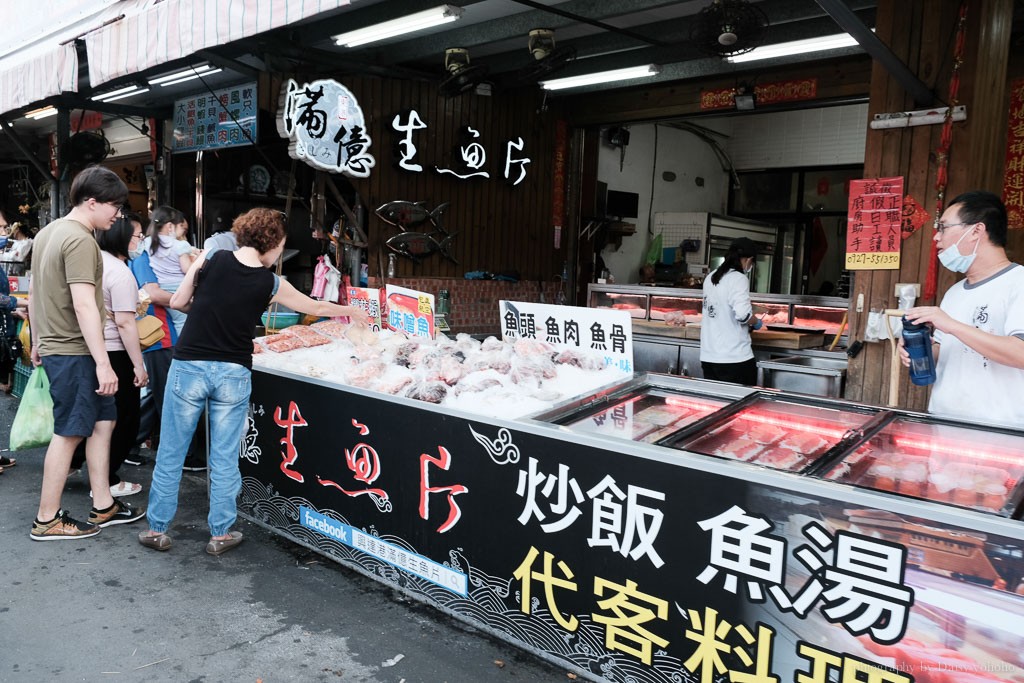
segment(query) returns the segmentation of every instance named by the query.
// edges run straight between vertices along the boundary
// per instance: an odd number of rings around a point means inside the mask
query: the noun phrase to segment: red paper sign
[[[793,101],[811,100],[817,97],[817,78],[812,78],[805,79],[784,81],[754,86],[756,104],[765,105]],[[735,101],[736,88],[701,91],[700,110],[735,108]]]
[[[1024,79],[1016,79],[1011,83],[1009,118],[1004,175],[1003,198],[1007,210],[1008,228],[1024,228]]]
[[[902,202],[904,181],[902,177],[855,180],[850,183],[847,235],[846,258],[846,269],[899,269],[900,263],[901,229],[903,214]]]

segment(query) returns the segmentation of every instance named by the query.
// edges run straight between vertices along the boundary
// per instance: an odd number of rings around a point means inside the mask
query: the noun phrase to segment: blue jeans
[[[160,440],[150,493],[147,517],[151,529],[158,532],[166,532],[176,512],[182,467],[199,418],[204,408],[208,410],[210,429],[210,446],[208,456],[210,505],[208,523],[212,537],[226,534],[237,518],[236,499],[241,487],[238,457],[242,436],[246,427],[251,389],[251,371],[238,364],[214,361],[187,361],[173,360],[168,374],[161,418]]]

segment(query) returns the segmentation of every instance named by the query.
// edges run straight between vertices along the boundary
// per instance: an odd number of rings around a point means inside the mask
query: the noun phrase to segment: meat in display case
[[[1024,496],[1024,439],[1020,434],[992,430],[984,433],[965,427],[898,416],[822,475],[826,479],[978,510],[1007,517],[1013,514]]]
[[[766,394],[755,394],[736,404],[735,409],[724,412],[722,416],[709,418],[710,423],[702,423],[660,444],[677,449],[722,458],[742,461],[791,472],[805,472],[833,449],[860,434],[879,416],[880,412],[863,406],[820,404],[790,396],[784,398]]]

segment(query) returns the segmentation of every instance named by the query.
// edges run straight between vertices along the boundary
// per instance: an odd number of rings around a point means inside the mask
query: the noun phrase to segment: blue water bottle
[[[910,377],[913,384],[920,386],[925,386],[933,383],[936,379],[935,365],[930,331],[926,325],[911,322],[904,317],[902,318],[904,343],[910,357]]]

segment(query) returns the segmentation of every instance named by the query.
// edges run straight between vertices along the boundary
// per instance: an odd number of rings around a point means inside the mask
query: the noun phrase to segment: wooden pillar
[[[954,123],[945,200],[967,190],[982,189],[1000,193],[1005,141],[1007,97],[1006,74],[1013,0],[968,0],[966,36],[958,102],[967,107],[967,122]],[[936,95],[940,105],[948,102],[960,0],[879,0],[875,32]],[[940,142],[942,125],[867,131],[864,177],[904,177],[905,191],[932,214],[936,211],[936,151]],[[862,338],[869,311],[896,307],[895,286],[899,282],[924,284],[929,265],[933,229],[931,221],[903,242],[900,270],[857,271],[850,304],[851,338]],[[883,405],[887,404],[891,366],[888,342],[869,343],[849,365],[846,394],[848,399]],[[879,63],[873,65],[868,119],[879,113],[919,109],[902,87]],[[923,411],[927,408],[928,390],[912,385],[904,368],[896,367],[900,376],[899,407]],[[918,301],[933,305],[956,280],[954,274],[936,264],[939,276],[936,301]],[[863,313],[856,312],[857,300],[863,297]]]

